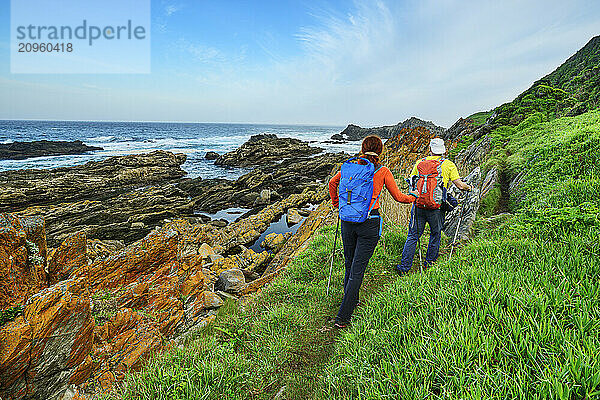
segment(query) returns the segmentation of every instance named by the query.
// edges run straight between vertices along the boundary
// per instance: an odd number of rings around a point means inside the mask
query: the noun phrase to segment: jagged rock
[[[22,316],[0,328],[0,396],[4,398],[59,399],[71,384],[80,384],[90,376],[92,366],[89,357],[92,347],[94,326],[90,311],[90,303],[87,297],[74,293],[72,281],[66,281],[46,289],[30,298],[25,308]]]
[[[288,225],[289,226],[294,225],[302,221],[303,217],[301,216],[296,208],[289,208],[287,212],[286,217],[286,221]]]
[[[120,240],[129,243],[144,237],[155,227],[161,225],[165,219],[173,218],[182,215],[193,215],[194,209],[194,203],[190,201],[188,194],[172,185],[164,185],[159,187],[150,187],[122,194],[103,200],[86,200],[70,203],[66,202],[49,206],[31,207],[21,211],[19,215],[37,215],[45,217],[49,245],[56,246],[77,231],[84,231],[89,239],[114,240]]]
[[[476,141],[460,152],[456,157],[455,162],[460,172],[470,171],[474,168],[480,165],[491,149],[491,141],[489,136],[485,136],[483,139]]]
[[[215,152],[211,151],[210,151],[206,153],[205,158],[207,160],[216,160],[219,156],[219,154]]]
[[[87,240],[84,232],[79,232],[70,236],[57,248],[49,256],[47,269],[48,273],[49,284],[54,284],[60,281],[69,279],[74,271],[88,265],[87,250]]]
[[[270,134],[250,136],[252,137],[239,148],[234,151],[220,156],[215,160],[215,165],[241,167],[252,167],[260,165],[271,164],[275,163],[287,158],[295,158],[303,156],[308,156],[322,152],[324,149],[309,146],[307,143],[298,139],[286,138],[278,138],[276,135]]]
[[[394,126],[388,126],[369,128],[364,128],[351,124],[346,127],[340,134],[335,134],[330,138],[334,140],[341,140],[356,141],[361,140],[367,136],[372,135],[376,135],[383,139],[389,139],[399,134],[402,130],[406,129],[410,130],[421,127],[431,132],[435,136],[443,137],[446,129],[435,125],[429,121],[424,121],[414,117],[412,117]]]
[[[104,259],[113,253],[121,250],[126,246],[123,242],[119,240],[110,240],[88,239],[87,244],[87,254],[89,262],[93,262],[98,261]]]
[[[461,192],[452,184],[448,192],[459,200],[460,204],[453,211],[446,214],[445,219],[444,231],[448,237],[453,239],[457,233],[457,241],[461,241],[467,238],[478,211],[481,198],[479,187],[481,183],[481,171],[480,167],[476,167],[469,175],[463,178],[464,182],[475,187],[471,192]]]
[[[8,144],[0,144],[0,160],[7,160],[5,159],[18,160],[35,157],[64,155],[68,155],[81,154],[92,151],[103,150],[102,148],[93,146],[88,146],[79,140],[71,141],[54,141],[40,140],[42,141],[22,142],[15,142]]]
[[[280,249],[285,243],[288,237],[284,234],[270,233],[265,237],[264,241],[260,244],[263,249],[272,250],[276,251]]]
[[[226,270],[220,273],[216,286],[218,290],[222,290],[226,292],[234,294],[238,293],[245,285],[245,278],[244,274],[241,269],[235,268],[233,269]]]
[[[467,135],[471,135],[477,128],[474,124],[473,120],[469,118],[459,118],[450,128],[446,130],[443,136],[445,140],[455,141],[460,138]]]
[[[489,192],[489,191],[493,189],[496,184],[498,180],[498,171],[496,167],[492,167],[488,172],[482,184],[481,191],[481,196],[482,198],[486,196]]]
[[[92,199],[99,200],[140,187],[182,177],[186,173],[180,168],[187,157],[183,154],[175,154],[164,151],[155,151],[147,154],[111,157],[102,161],[92,161],[83,165],[65,168],[7,171],[0,173],[0,211],[6,212],[21,210],[35,205],[52,204]]]
[[[275,167],[271,165],[258,167],[233,182],[221,179],[189,179],[177,184],[176,187],[188,193],[192,198],[196,209],[212,213],[224,209],[232,207],[259,208],[295,193],[300,193],[306,189],[318,190],[323,187],[321,182],[328,176],[334,167],[349,157],[344,153],[326,153],[306,158],[294,158],[283,161]],[[270,196],[268,196],[265,190],[269,190]]]
[[[43,219],[37,218],[22,218],[9,214],[0,214],[0,309],[22,303],[35,293],[47,286],[46,261],[46,244]]]

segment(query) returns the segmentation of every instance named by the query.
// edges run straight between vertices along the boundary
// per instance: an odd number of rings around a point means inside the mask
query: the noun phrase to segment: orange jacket
[[[382,190],[384,185],[388,190],[396,201],[409,204],[414,202],[415,198],[414,196],[403,194],[399,189],[390,170],[386,167],[381,167],[375,174],[373,179],[374,183],[373,197],[370,205],[375,209],[379,209],[379,201],[377,198]],[[338,189],[341,176],[341,172],[338,172],[329,182],[329,192],[333,206],[337,208],[339,204]],[[377,201],[373,207],[373,204],[376,198]]]

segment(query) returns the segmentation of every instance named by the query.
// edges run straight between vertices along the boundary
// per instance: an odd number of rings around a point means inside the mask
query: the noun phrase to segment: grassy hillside
[[[585,46],[553,72],[536,82],[528,89],[511,102],[501,105],[496,109],[493,124],[497,126],[510,125],[515,126],[534,113],[540,113],[550,119],[565,116],[579,115],[589,110],[593,110],[600,106],[600,35],[589,41]]]

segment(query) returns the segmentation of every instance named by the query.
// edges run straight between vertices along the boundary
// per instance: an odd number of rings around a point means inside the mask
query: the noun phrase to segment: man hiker
[[[433,138],[430,143],[430,155],[418,161],[412,170],[413,182],[415,182],[413,193],[416,198],[412,208],[408,235],[403,249],[401,262],[396,268],[397,272],[401,274],[408,272],[412,265],[417,243],[425,229],[425,223],[429,224],[430,230],[429,243],[423,268],[427,268],[435,262],[438,257],[443,225],[441,206],[443,201],[450,181],[459,189],[465,191],[469,191],[473,189],[461,180],[456,165],[451,161],[444,158],[446,150],[443,138]]]

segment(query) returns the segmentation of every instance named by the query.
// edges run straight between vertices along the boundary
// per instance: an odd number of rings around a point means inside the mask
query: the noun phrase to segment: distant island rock
[[[443,136],[446,130],[445,128],[436,125],[429,121],[424,121],[416,117],[412,117],[393,126],[388,126],[368,128],[363,128],[359,126],[351,124],[346,127],[342,132],[332,135],[330,139],[337,141],[359,141],[370,135],[376,135],[383,139],[388,139],[394,137],[403,129],[413,129],[417,127],[423,127],[438,136]]]
[[[89,146],[79,140],[71,141],[55,141],[39,140],[41,141],[23,142],[15,142],[7,144],[0,144],[0,160],[20,160],[29,158],[47,156],[70,155],[81,154],[92,151],[103,150],[101,147]]]
[[[205,154],[205,159],[208,160],[216,160],[219,156],[219,154],[213,151],[210,151]]]
[[[276,163],[280,162],[285,159],[314,155],[323,152],[322,148],[309,146],[309,144],[298,139],[288,138],[280,138],[273,134],[260,134],[251,136],[249,140],[236,150],[222,155],[216,159],[215,164],[219,166],[242,167],[251,167]]]

